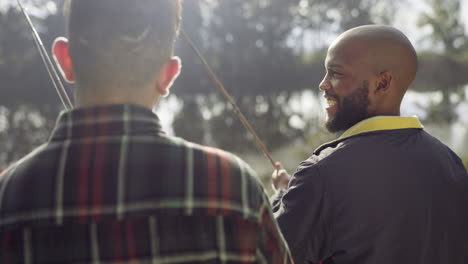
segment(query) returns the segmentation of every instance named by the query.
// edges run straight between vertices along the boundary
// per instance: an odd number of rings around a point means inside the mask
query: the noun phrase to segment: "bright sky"
[[[407,0],[407,6],[400,9],[397,15],[395,26],[404,32],[417,47],[421,47],[421,43],[420,41],[422,37],[430,34],[431,32],[429,28],[421,28],[423,29],[417,27],[417,22],[420,12],[430,12],[430,7],[427,5],[425,0]],[[465,24],[468,24],[468,0],[461,0],[462,5],[461,14]],[[468,33],[468,26],[465,31]],[[422,48],[426,48],[423,45]]]

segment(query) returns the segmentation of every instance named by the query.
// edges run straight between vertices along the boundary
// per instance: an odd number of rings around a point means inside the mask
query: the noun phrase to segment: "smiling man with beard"
[[[346,129],[350,127],[359,121],[364,119],[368,117],[367,108],[370,103],[368,98],[369,90],[369,81],[363,81],[362,86],[356,89],[357,90],[348,96],[341,99],[336,94],[332,94],[332,92],[326,92],[327,103],[331,106],[326,110],[334,108],[333,106],[337,105],[338,109],[335,114],[334,118],[330,118],[326,124],[327,129],[331,132],[338,132]]]
[[[328,118],[326,126],[330,132],[345,131],[338,139],[320,146],[311,157],[301,163],[291,178],[283,169],[273,173],[273,183],[277,191],[273,198],[275,216],[290,247],[296,263],[373,264],[442,264],[468,264],[468,175],[459,157],[446,146],[426,132],[417,117],[400,117],[400,105],[405,93],[415,78],[417,67],[417,55],[411,43],[403,33],[393,27],[372,25],[354,28],[342,34],[329,48],[325,63],[326,75],[320,85],[328,104],[326,110]]]

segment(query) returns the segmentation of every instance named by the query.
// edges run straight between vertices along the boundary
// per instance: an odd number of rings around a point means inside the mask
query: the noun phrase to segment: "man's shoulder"
[[[379,131],[360,134],[356,136],[336,140],[325,144],[320,147],[305,161],[301,163],[300,167],[314,168],[324,174],[336,175],[337,171],[341,173],[345,173],[349,170],[363,168],[371,161],[378,163],[387,163],[390,153],[401,153],[401,146],[406,144],[395,142],[395,139],[401,138],[401,133],[406,134],[416,132],[414,131],[399,131],[395,134],[394,131]]]
[[[366,172],[372,173],[377,170],[384,171],[394,171],[400,168],[418,168],[422,171],[430,171],[431,169],[438,168],[445,171],[455,170],[464,172],[465,170],[461,161],[457,154],[446,145],[439,140],[422,129],[400,129],[398,130],[388,130],[365,133],[355,136],[334,142],[314,153],[312,158],[320,169],[321,173],[331,176],[344,175],[360,172],[359,174]]]
[[[394,148],[390,150],[397,150],[401,147],[414,146],[420,145],[419,142],[409,139],[411,138],[431,136],[421,129],[399,129],[397,130],[385,130],[368,132],[330,142],[323,145],[314,152],[315,156],[320,160],[330,157],[334,159],[338,159],[343,158],[348,159],[350,155],[356,158],[367,155],[375,155],[375,150],[382,150],[384,147],[387,152],[389,147]],[[433,138],[434,144],[438,139]]]
[[[23,157],[12,164],[9,167],[2,171],[0,171],[0,183],[4,181],[8,178],[8,175],[10,175],[14,173],[17,169],[25,166],[24,164],[35,161],[37,156],[41,153],[47,149],[47,146],[48,145],[44,144],[36,148],[28,154]]]
[[[221,166],[227,166],[239,170],[239,172],[247,174],[251,176],[256,176],[256,172],[250,167],[250,165],[237,155],[228,151],[218,148],[204,145],[188,141],[181,138],[173,137],[169,137],[169,139],[173,144],[183,148],[191,155],[195,155],[202,156],[206,162],[212,162]]]

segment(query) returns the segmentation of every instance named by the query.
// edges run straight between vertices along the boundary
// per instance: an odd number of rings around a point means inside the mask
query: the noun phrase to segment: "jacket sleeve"
[[[331,246],[328,229],[324,215],[326,202],[325,198],[326,188],[326,184],[325,179],[321,176],[317,164],[303,163],[298,170],[293,176],[286,191],[275,204],[275,216],[282,232],[289,245],[293,258],[296,263],[305,263],[309,261],[316,264],[330,256]]]
[[[282,189],[282,190],[277,191],[270,199],[270,202],[272,206],[273,213],[275,213],[280,209],[281,205],[281,200],[284,195],[284,194],[286,191]]]

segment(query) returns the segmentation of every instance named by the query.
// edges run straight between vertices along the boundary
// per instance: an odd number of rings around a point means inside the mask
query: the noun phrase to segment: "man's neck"
[[[144,107],[152,111],[154,107],[159,100],[159,96],[155,96],[151,94],[139,94],[135,93],[131,94],[127,93],[120,93],[116,92],[112,93],[106,93],[84,94],[79,92],[75,92],[76,103],[76,107],[84,108],[97,106],[102,105],[128,104],[137,105]]]

